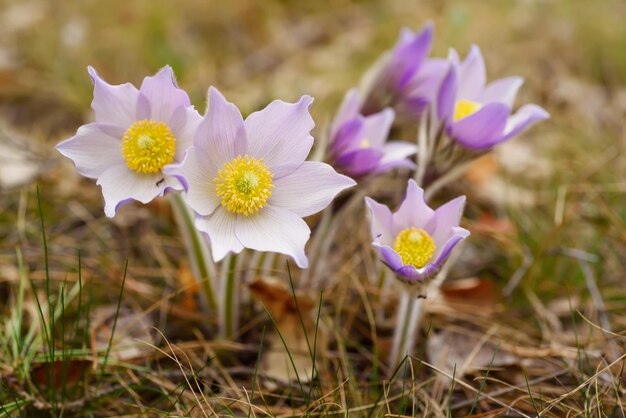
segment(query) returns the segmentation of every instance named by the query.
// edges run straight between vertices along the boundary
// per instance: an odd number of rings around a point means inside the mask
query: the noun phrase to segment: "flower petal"
[[[532,104],[528,104],[523,106],[513,115],[508,120],[504,132],[505,134],[501,141],[506,140],[518,134],[523,130],[537,122],[547,119],[550,117],[549,113],[539,106]]]
[[[369,197],[365,197],[365,201],[368,211],[372,238],[381,244],[389,246],[393,244],[395,238],[392,232],[392,225],[393,217],[389,208],[385,205],[379,203]]]
[[[117,130],[125,130],[136,121],[137,104],[139,92],[132,84],[128,83],[120,85],[110,85],[100,77],[93,67],[88,67],[88,71],[94,84],[94,97],[91,106],[95,113],[96,123],[106,125],[117,128]]]
[[[179,107],[175,110],[167,124],[170,128],[172,133],[176,139],[176,148],[174,161],[178,162],[182,161],[188,149],[193,146],[193,141],[199,125],[202,121],[202,118],[192,105],[187,107]]]
[[[354,177],[359,177],[370,173],[376,170],[384,153],[380,150],[372,148],[364,148],[347,152],[336,159],[335,163],[339,170],[344,173]]]
[[[422,228],[430,222],[435,212],[427,205],[424,196],[424,191],[412,178],[408,182],[407,192],[405,197],[398,210],[393,215],[393,231],[394,237],[404,229],[411,227]]]
[[[309,153],[313,144],[313,138],[310,133],[314,126],[314,122],[309,112],[309,108],[313,100],[310,96],[303,96],[298,103],[292,104],[277,100],[273,101],[265,109],[253,113],[247,117],[244,123],[246,128],[247,136],[248,153],[253,157],[264,160],[265,165],[270,168],[282,165],[303,163]]]
[[[341,127],[349,120],[359,115],[362,102],[358,89],[351,89],[346,94],[342,103],[332,124],[330,132],[332,138],[336,135]]]
[[[383,156],[376,170],[379,173],[385,172],[395,168],[406,168],[415,169],[415,163],[407,158],[417,152],[417,145],[406,141],[390,141],[383,148]]]
[[[356,182],[348,177],[338,174],[329,164],[305,161],[302,165],[288,175],[274,181],[274,188],[268,202],[270,205],[287,209],[301,217],[309,216],[320,211],[329,205],[336,195],[346,188],[354,186]]]
[[[459,225],[466,199],[465,196],[460,196],[450,201],[436,209],[433,217],[426,227],[424,229],[431,235],[438,253],[443,247],[443,246],[453,233],[453,228],[459,226]]]
[[[478,101],[483,103],[496,102],[501,102],[512,108],[518,91],[525,80],[521,77],[513,76],[496,80],[488,84],[482,92]]]
[[[484,106],[476,112],[452,124],[449,130],[450,136],[463,146],[469,149],[476,150],[487,149],[502,141],[502,136],[510,111],[509,107],[501,103],[493,102]]]
[[[200,216],[196,218],[195,225],[198,230],[206,233],[209,237],[213,259],[217,262],[223,259],[229,252],[240,253],[244,248],[237,238],[235,232],[237,220],[238,216],[221,207],[216,210],[209,217]]]
[[[235,105],[227,101],[221,93],[215,88],[209,88],[208,97],[209,103],[207,112],[203,119],[198,127],[194,140],[194,146],[203,150],[206,157],[212,166],[222,168],[224,164],[232,160],[238,156],[246,154],[246,134],[241,114]]]
[[[484,60],[478,45],[472,45],[466,59],[459,65],[459,80],[458,97],[474,101],[478,99],[486,83],[486,73]]]
[[[388,66],[393,82],[393,88],[397,91],[403,90],[410,82],[419,69],[422,62],[428,54],[431,48],[434,28],[432,23],[428,22],[419,34],[414,34],[410,29],[404,28],[401,33],[399,41],[393,51]]]
[[[297,215],[286,209],[270,206],[264,208],[256,214],[248,217],[238,215],[236,229],[236,236],[245,247],[260,251],[269,251],[291,256],[300,268],[308,268],[308,261],[304,251],[304,247],[310,236],[310,230],[306,223]]]
[[[100,130],[96,123],[80,126],[75,136],[60,143],[55,147],[59,152],[66,157],[70,158],[74,163],[78,172],[82,175],[89,178],[96,178],[102,174],[105,170],[114,165],[124,162],[120,147],[121,141],[106,134]]]
[[[395,113],[392,109],[388,108],[380,112],[371,115],[365,118],[364,122],[363,139],[367,140],[372,148],[379,149],[383,147],[387,139],[393,122],[395,117]]]
[[[177,107],[185,107],[190,106],[190,101],[186,92],[178,87],[175,78],[172,68],[166,65],[153,76],[145,77],[140,89],[141,94],[145,96],[150,104],[151,114],[149,118],[167,123]]]
[[[435,258],[435,260],[432,264],[436,265],[439,268],[448,257],[453,248],[458,244],[464,239],[470,235],[469,231],[463,228],[459,227],[453,227],[451,235],[442,247],[443,248],[438,249],[438,253]]]
[[[362,133],[364,128],[364,119],[362,116],[358,116],[342,124],[332,138],[330,149],[332,156],[336,158],[348,151],[359,147],[359,142],[362,137]]]
[[[168,175],[174,176],[179,179],[186,189],[185,200],[190,207],[198,214],[204,216],[210,215],[220,205],[221,200],[217,195],[215,184],[213,180],[217,177],[219,168],[213,164],[205,151],[196,147],[192,147],[188,150],[183,163],[176,165],[170,165],[164,168],[164,173]]]
[[[455,64],[451,62],[439,89],[437,99],[437,118],[448,125],[452,123],[457,94],[458,82],[457,77],[457,69]]]
[[[162,173],[148,174],[143,174],[137,173],[129,169],[124,162],[110,167],[101,174],[96,183],[101,186],[105,201],[105,214],[109,217],[113,217],[120,205],[131,200],[135,200],[145,204],[162,194],[166,186]]]

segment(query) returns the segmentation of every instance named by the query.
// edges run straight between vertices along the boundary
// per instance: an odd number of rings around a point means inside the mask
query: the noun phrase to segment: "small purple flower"
[[[356,184],[353,180],[337,173],[326,163],[305,161],[313,145],[313,137],[309,134],[315,124],[308,111],[313,99],[305,95],[295,105],[276,100],[260,111],[251,114],[244,120],[236,106],[225,99],[217,89],[209,88],[209,107],[198,129],[192,146],[181,164],[169,166],[166,172],[180,179],[186,190],[185,200],[197,214],[196,227],[209,236],[214,260],[219,261],[230,252],[239,253],[244,247],[259,251],[270,251],[285,254],[293,258],[299,267],[306,268],[308,264],[304,249],[310,235],[310,229],[302,218],[323,210],[340,191]]]
[[[518,91],[524,80],[519,77],[510,77],[497,80],[486,85],[486,77],[485,64],[479,48],[473,45],[465,60],[461,63],[455,50],[451,51],[449,69],[441,84],[438,94],[437,107],[438,118],[444,122],[448,135],[465,148],[476,150],[488,149],[519,134],[524,129],[539,121],[547,119],[549,115],[545,110],[534,104],[525,104],[515,114],[511,115],[513,104]]]
[[[331,128],[330,158],[334,161],[334,166],[341,172],[355,178],[370,174],[376,174],[385,172],[395,168],[405,167],[411,169],[415,168],[415,164],[407,158],[418,150],[416,145],[405,141],[398,141],[386,142],[394,117],[394,111],[388,108],[380,112],[364,117],[360,113],[362,101],[357,89],[348,91]]]
[[[397,211],[392,214],[387,206],[378,203],[369,197],[365,197],[370,216],[371,233],[374,240],[372,244],[379,252],[383,262],[393,270],[399,278],[410,283],[422,282],[437,272],[456,245],[470,234],[467,230],[459,226],[465,200],[464,196],[453,199],[434,211],[424,201],[424,192],[414,180],[409,180],[405,198]]]
[[[173,177],[164,174],[163,169],[169,164],[182,161],[186,151],[193,141],[193,135],[202,118],[190,103],[188,94],[177,86],[172,69],[167,65],[154,76],[145,78],[139,90],[130,83],[119,85],[110,85],[100,77],[92,67],[87,68],[94,84],[94,97],[91,106],[95,113],[95,122],[81,126],[75,136],[58,144],[56,148],[59,152],[73,161],[78,172],[85,177],[96,179],[102,190],[105,201],[105,214],[112,218],[121,204],[134,200],[147,203],[158,196],[162,196],[167,189],[182,189],[182,185]]]
[[[420,32],[416,33],[407,28],[403,28],[398,41],[392,50],[383,56],[367,76],[364,84],[365,98],[361,113],[367,115],[378,112],[386,107],[393,107],[400,118],[417,119],[422,113],[435,96],[433,86],[438,86],[441,79],[445,73],[445,60],[426,58],[431,49],[433,34],[433,23],[428,23]]]

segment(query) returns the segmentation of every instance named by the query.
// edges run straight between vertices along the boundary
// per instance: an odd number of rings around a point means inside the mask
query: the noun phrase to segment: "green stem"
[[[232,339],[235,334],[235,329],[238,322],[238,300],[236,291],[238,286],[238,275],[236,274],[237,262],[237,254],[233,254],[228,258],[224,286],[224,304],[223,308],[224,312],[224,317],[222,333],[224,338]]]
[[[214,312],[217,308],[216,300],[212,280],[214,269],[210,257],[208,246],[206,241],[199,231],[195,227],[193,215],[180,193],[173,193],[170,199],[176,220],[184,240],[193,273],[202,286],[204,293],[206,306]]]

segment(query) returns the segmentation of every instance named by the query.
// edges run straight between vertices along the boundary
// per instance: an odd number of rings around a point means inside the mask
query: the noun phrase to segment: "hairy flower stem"
[[[215,269],[210,255],[207,241],[195,227],[193,214],[180,193],[174,193],[170,195],[170,200],[178,226],[183,238],[194,277],[200,282],[204,293],[203,303],[209,311],[215,312],[217,308],[212,278],[215,277]]]
[[[238,295],[239,279],[239,274],[237,274],[237,253],[227,257],[223,263],[222,286],[222,298],[223,303],[220,315],[220,337],[228,339],[232,339],[235,337],[239,322],[239,299]]]
[[[423,299],[418,299],[419,293],[412,289],[401,293],[399,310],[397,316],[392,349],[390,353],[389,364],[391,369],[395,369],[403,360],[407,355],[411,355],[415,340],[417,329],[422,316],[423,304]]]

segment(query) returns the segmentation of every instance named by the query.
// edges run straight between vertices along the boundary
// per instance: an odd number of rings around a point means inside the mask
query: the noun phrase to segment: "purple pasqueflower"
[[[476,150],[488,149],[515,136],[528,127],[537,122],[548,118],[549,114],[539,106],[534,104],[527,104],[511,115],[513,104],[518,91],[524,80],[520,77],[511,77],[499,79],[486,85],[486,77],[485,64],[479,48],[473,45],[464,61],[460,62],[457,51],[451,50],[449,68],[439,88],[437,104],[437,116],[444,123],[448,135],[465,148]]]
[[[88,70],[94,84],[94,96],[91,106],[95,113],[95,122],[81,126],[74,137],[60,143],[56,147],[59,152],[73,161],[78,172],[85,177],[97,179],[97,184],[101,186],[105,202],[105,214],[112,218],[120,205],[132,200],[147,203],[156,197],[164,194],[167,189],[182,189],[182,185],[173,177],[164,174],[163,170],[168,164],[180,162],[193,140],[193,135],[202,118],[191,104],[187,93],[178,87],[171,67],[167,66],[151,77],[145,77],[139,90],[131,84],[111,85],[102,79],[91,66]]]
[[[427,204],[424,199],[424,192],[412,178],[408,183],[407,192],[404,200],[396,212],[392,214],[388,207],[366,197],[366,204],[369,210],[371,233],[374,240],[372,244],[379,252],[383,262],[393,270],[399,278],[410,283],[421,282],[430,277],[438,271],[454,247],[469,235],[469,231],[459,226],[465,200],[465,196],[458,197],[448,202],[434,211]]]
[[[363,87],[365,100],[362,109],[362,113],[367,115],[378,112],[386,107],[392,107],[397,111],[399,116],[417,118],[424,110],[431,99],[430,88],[441,76],[441,60],[430,60],[426,58],[431,49],[434,26],[429,21],[421,31],[416,33],[406,27],[402,29],[398,40],[393,49],[381,57],[364,79]]]
[[[312,97],[304,96],[295,104],[274,100],[265,109],[251,114],[244,120],[236,106],[226,100],[217,89],[210,87],[208,94],[209,106],[183,162],[167,168],[166,172],[179,178],[186,188],[185,202],[197,213],[196,227],[209,236],[214,260],[219,261],[229,252],[238,253],[245,247],[259,251],[273,251],[291,256],[299,267],[306,268],[309,263],[303,249],[310,236],[310,230],[303,218],[324,209],[340,191],[356,184],[353,180],[337,173],[326,163],[305,161],[313,145],[313,138],[309,133],[315,125],[308,110],[312,102]]]
[[[367,116],[360,115],[360,110],[362,102],[359,92],[353,88],[346,94],[345,98],[331,127],[330,156],[339,171],[355,178],[370,174],[376,174],[402,167],[413,169],[415,165],[408,157],[417,151],[417,145],[404,141],[396,141],[386,142],[394,117],[394,111],[389,108],[377,113]]]

